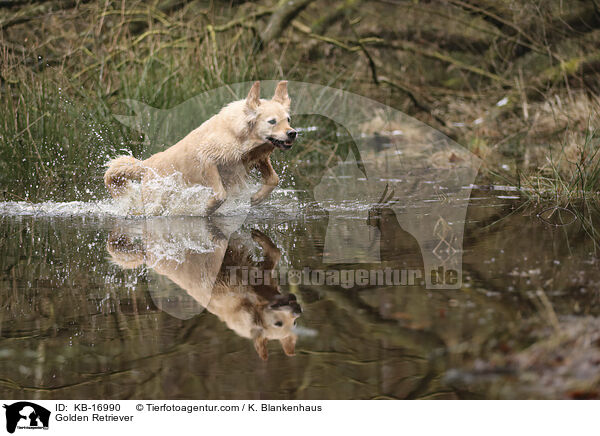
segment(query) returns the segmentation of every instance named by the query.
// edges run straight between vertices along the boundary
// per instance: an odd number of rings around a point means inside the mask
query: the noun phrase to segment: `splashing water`
[[[183,181],[182,174],[178,172],[164,177],[155,177],[145,183],[144,190],[140,183],[132,183],[128,191],[121,197],[114,202],[121,215],[156,216],[205,216],[207,203],[213,194],[213,189],[200,185],[187,186]],[[217,214],[222,215],[233,215],[246,214],[250,206],[249,200],[252,190],[259,188],[243,183],[240,187],[230,191],[226,202],[218,209]]]
[[[14,201],[0,202],[0,215],[13,216],[68,216],[81,215],[104,216],[206,216],[206,205],[213,193],[212,189],[200,185],[190,186],[184,185],[181,180],[181,175],[177,173],[166,177],[156,178],[149,183],[142,192],[142,187],[140,183],[132,183],[125,193],[120,198],[89,201],[56,202],[50,201],[35,203],[24,201]],[[229,216],[247,214],[250,209],[250,200],[251,194],[260,187],[253,184],[246,184],[231,192],[227,200],[218,210],[215,214]]]

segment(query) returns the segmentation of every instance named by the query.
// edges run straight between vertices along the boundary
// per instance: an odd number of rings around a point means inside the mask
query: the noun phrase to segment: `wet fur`
[[[201,185],[212,188],[213,194],[206,205],[206,216],[214,213],[228,197],[228,193],[246,180],[248,172],[255,168],[261,173],[262,186],[251,198],[251,204],[255,205],[263,201],[279,183],[279,177],[272,168],[270,157],[276,146],[267,138],[272,138],[277,141],[288,141],[287,132],[293,130],[289,124],[289,110],[291,101],[288,95],[286,81],[280,81],[271,100],[260,99],[260,82],[254,83],[246,99],[232,102],[173,146],[142,161],[129,156],[120,156],[110,161],[104,176],[104,181],[108,191],[115,198],[123,195],[131,181],[142,181],[142,200],[149,201],[153,197],[148,185],[150,180],[171,175],[177,173],[181,175],[182,181],[186,186]],[[277,123],[272,125],[267,122],[271,119],[276,119]]]
[[[229,266],[257,268],[261,271],[269,271],[276,267],[281,255],[279,250],[267,236],[256,230],[252,230],[252,238],[262,249],[264,260],[259,263],[253,262],[248,248],[241,240],[233,238],[230,242],[215,228],[210,231],[215,248],[212,252],[200,253],[187,249],[182,262],[166,258],[156,258],[151,252],[147,252],[144,247],[152,243],[151,239],[160,240],[161,232],[145,234],[141,243],[134,243],[131,237],[119,230],[113,231],[107,243],[107,249],[113,261],[123,268],[133,268],[143,264],[150,265],[154,271],[168,278],[187,292],[190,296],[222,321],[240,336],[251,339],[259,356],[266,361],[268,356],[267,345],[269,340],[279,340],[286,355],[294,355],[296,336],[293,332],[295,321],[301,311],[293,296],[281,294],[278,285],[273,281],[269,284],[254,286],[243,284],[239,277],[232,283]],[[282,322],[281,327],[275,326],[274,322]],[[272,307],[275,301],[283,304]]]

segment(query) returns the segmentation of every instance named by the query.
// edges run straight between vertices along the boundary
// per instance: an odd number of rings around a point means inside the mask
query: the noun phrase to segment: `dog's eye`
[[[291,118],[289,117],[287,117],[288,124],[289,123],[291,122]]]
[[[271,119],[267,121],[268,123],[272,125],[276,124],[276,119]]]
[[[274,325],[278,327],[282,327],[283,326],[283,322],[281,321],[276,321]]]

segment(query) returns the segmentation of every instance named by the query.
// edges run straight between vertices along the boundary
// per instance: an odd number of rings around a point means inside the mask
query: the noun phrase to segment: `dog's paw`
[[[214,214],[219,207],[225,202],[225,198],[221,199],[213,197],[214,198],[211,198],[207,204],[206,208],[205,213],[206,216],[210,216]]]
[[[263,233],[258,230],[252,228],[251,232],[251,236],[254,242],[261,246],[263,249],[268,246],[272,245],[272,243],[268,237]]]
[[[228,239],[217,225],[209,221],[208,223],[209,237],[209,238],[213,243],[218,244],[223,241],[227,242],[229,240]]]

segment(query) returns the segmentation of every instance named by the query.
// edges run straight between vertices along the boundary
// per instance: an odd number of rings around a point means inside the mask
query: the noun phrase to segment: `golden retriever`
[[[285,150],[291,148],[297,136],[297,131],[290,126],[290,100],[287,89],[287,81],[280,81],[271,100],[260,99],[260,84],[257,80],[252,86],[246,98],[229,104],[173,146],[142,161],[130,156],[120,156],[110,161],[104,176],[104,182],[111,195],[115,198],[123,194],[131,181],[142,181],[142,200],[149,181],[154,178],[179,174],[185,186],[200,185],[212,188],[213,193],[206,206],[206,215],[211,215],[223,204],[232,188],[239,186],[253,168],[259,169],[262,179],[262,186],[251,198],[251,204],[256,205],[265,199],[278,184],[279,178],[271,165],[270,156],[276,147]]]
[[[294,355],[297,336],[294,332],[296,320],[303,311],[293,294],[282,294],[276,279],[252,284],[245,282],[241,272],[242,268],[253,269],[261,278],[275,269],[281,256],[280,251],[269,237],[257,230],[251,232],[252,239],[262,248],[263,262],[253,261],[248,245],[241,238],[235,237],[230,240],[215,226],[210,226],[208,239],[214,243],[214,251],[200,252],[185,248],[177,260],[172,257],[164,256],[164,252],[171,252],[164,238],[177,240],[178,232],[172,233],[173,225],[183,227],[186,222],[172,222],[152,221],[145,229],[142,241],[135,241],[130,233],[121,229],[114,229],[106,243],[113,262],[126,270],[146,263],[154,271],[177,285],[205,309],[216,316],[238,335],[252,340],[259,357],[266,361],[268,357],[267,344],[269,340],[278,340],[287,356]],[[187,223],[197,229],[202,228],[202,223],[195,222]],[[159,255],[148,247],[160,246]],[[170,243],[179,246],[177,242]]]

